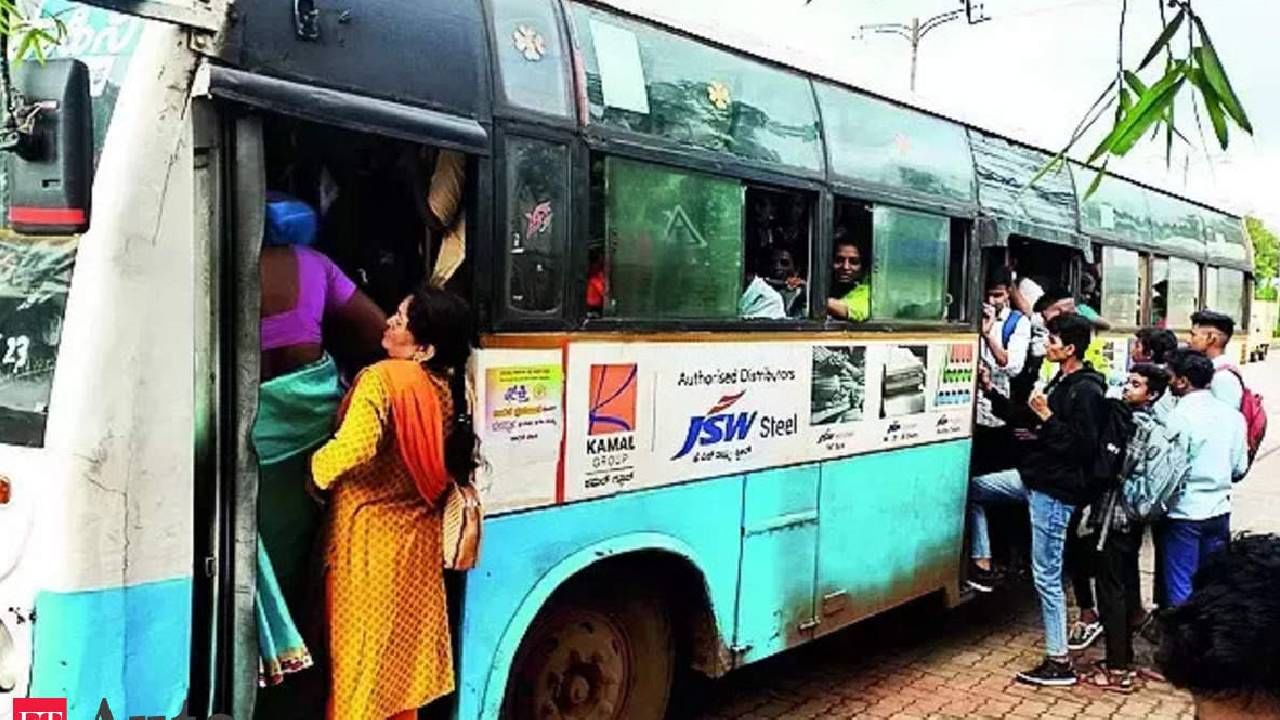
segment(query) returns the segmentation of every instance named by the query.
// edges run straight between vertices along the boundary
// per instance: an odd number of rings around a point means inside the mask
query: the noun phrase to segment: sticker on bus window
[[[644,114],[650,113],[645,76],[637,39],[634,33],[614,25],[597,20],[590,20],[591,33],[601,80],[604,106]]]
[[[478,474],[478,487],[483,494],[487,511],[498,511],[551,503],[556,500],[556,476],[563,434],[563,410],[564,378],[559,351],[484,350],[477,354],[476,390],[484,407],[475,409],[481,452],[485,462]]]
[[[1110,230],[1115,229],[1115,213],[1114,209],[1111,205],[1104,203],[1100,203],[1099,208],[1100,219],[1099,224],[1102,229]]]

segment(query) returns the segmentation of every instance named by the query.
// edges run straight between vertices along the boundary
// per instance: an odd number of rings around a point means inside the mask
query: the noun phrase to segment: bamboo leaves
[[[1212,125],[1218,146],[1225,151],[1229,146],[1231,124],[1252,135],[1253,129],[1242,103],[1232,86],[1203,21],[1194,11],[1190,0],[1174,0],[1179,11],[1167,23],[1135,69],[1123,68],[1123,55],[1118,63],[1118,74],[1103,97],[1116,105],[1112,127],[1087,158],[1089,164],[1102,163],[1101,168],[1084,194],[1086,199],[1096,190],[1111,159],[1127,155],[1148,132],[1153,140],[1163,131],[1167,165],[1172,163],[1174,139],[1187,140],[1175,123],[1177,101],[1183,89],[1189,85],[1192,89],[1191,102],[1204,107]],[[1162,54],[1166,56],[1163,75],[1150,85],[1138,75]],[[1075,132],[1061,152],[1045,166],[1046,172],[1060,161],[1081,137]],[[1086,122],[1097,106],[1085,113]]]
[[[1173,20],[1166,24],[1161,33],[1146,55],[1138,66],[1139,71],[1146,68],[1159,54],[1167,48],[1184,21],[1189,8],[1184,5],[1175,16]]]
[[[1089,157],[1088,162],[1092,163],[1107,154],[1122,156],[1131,150],[1144,133],[1155,124],[1163,121],[1178,92],[1186,80],[1186,64],[1178,61],[1159,81],[1142,92]]]
[[[27,17],[23,9],[23,4],[14,0],[0,0],[0,34],[4,35],[8,42],[17,42],[16,51],[11,55],[18,64],[32,56],[40,63],[45,62],[49,48],[60,44],[67,35],[67,27],[61,19],[56,17],[47,17],[34,20]]]

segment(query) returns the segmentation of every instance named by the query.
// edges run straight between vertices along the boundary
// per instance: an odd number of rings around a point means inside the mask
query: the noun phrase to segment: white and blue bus
[[[251,432],[259,388],[259,254],[265,194],[284,178],[345,203],[326,232],[325,249],[374,300],[389,308],[429,271],[440,244],[414,211],[423,190],[403,168],[436,149],[465,153],[465,259],[448,285],[470,300],[482,333],[472,375],[485,467],[478,479],[487,514],[481,563],[453,584],[458,688],[449,711],[454,718],[662,718],[673,704],[673,680],[690,671],[716,677],[922,596],[960,602],[982,273],[1016,258],[1020,272],[1078,290],[1086,274],[1102,280],[1092,301],[1115,328],[1098,350],[1111,363],[1126,363],[1128,331],[1151,323],[1181,329],[1202,306],[1248,318],[1251,254],[1237,216],[1118,177],[1082,201],[1093,171],[1069,165],[1027,186],[1049,156],[1039,149],[861,91],[784,62],[596,2],[570,0],[389,0],[345,6],[307,0],[186,0],[45,0],[71,29],[57,55],[83,60],[89,71],[96,166],[91,208],[43,207],[6,170],[0,255],[0,718],[25,697],[66,699],[72,718],[92,718],[105,701],[115,716],[253,715],[258,661],[253,598],[259,495]],[[852,243],[859,255],[868,315],[855,321],[829,317],[828,298],[850,273],[832,260]],[[762,281],[785,301],[782,313],[745,318],[743,296]],[[55,232],[57,221],[89,228],[83,233]]]

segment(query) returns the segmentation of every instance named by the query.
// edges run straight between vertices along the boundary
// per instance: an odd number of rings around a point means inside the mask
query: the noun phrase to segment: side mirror
[[[15,69],[14,83],[18,96],[18,122],[20,137],[16,147],[8,153],[9,189],[9,224],[16,232],[34,235],[66,235],[83,232],[89,228],[93,171],[93,121],[88,68],[82,61],[71,59],[50,59],[43,64],[28,60]]]

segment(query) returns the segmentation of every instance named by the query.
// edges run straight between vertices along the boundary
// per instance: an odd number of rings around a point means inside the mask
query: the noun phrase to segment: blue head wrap
[[[270,190],[267,195],[264,236],[264,246],[314,245],[317,235],[317,217],[315,211],[306,203],[291,196]]]

